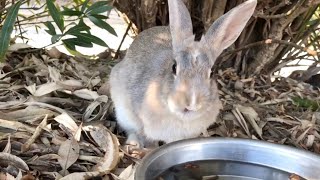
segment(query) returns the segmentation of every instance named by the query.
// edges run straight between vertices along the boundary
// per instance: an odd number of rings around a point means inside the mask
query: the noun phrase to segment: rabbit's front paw
[[[128,137],[126,141],[126,145],[135,146],[135,148],[140,149],[144,148],[144,142],[142,142],[142,141],[136,134],[132,133],[133,134],[128,134]]]

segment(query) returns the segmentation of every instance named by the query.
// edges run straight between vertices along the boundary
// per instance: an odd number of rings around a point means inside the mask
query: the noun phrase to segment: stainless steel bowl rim
[[[314,153],[304,150],[284,145],[277,144],[259,140],[232,138],[208,137],[210,138],[197,138],[178,141],[172,143],[166,144],[156,149],[143,158],[141,162],[138,166],[135,175],[137,177],[142,177],[145,175],[148,168],[155,160],[160,157],[171,152],[183,149],[207,145],[218,147],[222,146],[241,151],[247,149],[249,150],[253,148],[260,153],[268,153],[272,152],[275,156],[280,155],[285,156],[290,159],[291,158],[297,158],[302,160],[306,163],[317,163],[313,166],[318,166],[314,171],[319,171],[319,177],[310,176],[306,175],[306,179],[320,179],[320,156]],[[278,169],[283,170],[287,170],[282,167],[275,167],[269,164],[265,164],[264,162],[250,162],[244,161],[242,162],[253,163]],[[218,157],[214,157],[211,159],[220,160],[227,160],[242,161],[234,157],[232,157],[225,159],[219,159]],[[198,159],[201,160],[211,160],[209,159]],[[168,166],[163,168],[169,168]]]

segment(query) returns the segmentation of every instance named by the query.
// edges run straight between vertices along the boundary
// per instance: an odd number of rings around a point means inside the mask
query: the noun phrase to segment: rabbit
[[[257,4],[257,0],[249,0],[232,9],[214,22],[200,41],[195,42],[190,15],[182,0],[168,0],[169,12],[169,26],[152,27],[140,33],[132,43],[123,60],[113,67],[109,77],[111,98],[114,104],[116,118],[119,125],[127,134],[127,144],[143,147],[150,142],[160,141],[167,143],[199,136],[202,132],[206,132],[207,128],[216,121],[217,116],[222,108],[222,104],[219,99],[218,89],[212,67],[221,52],[235,42],[251,17]]]
[[[291,73],[288,77],[292,79],[296,80],[300,82],[304,82],[309,84],[316,88],[320,88],[320,74],[316,74],[320,71],[320,67],[316,67],[317,63],[316,63],[312,65],[306,70],[296,70]]]

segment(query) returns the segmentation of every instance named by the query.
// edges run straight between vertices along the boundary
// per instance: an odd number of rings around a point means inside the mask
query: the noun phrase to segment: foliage
[[[91,28],[85,23],[88,20],[98,27],[116,36],[117,36],[115,30],[105,21],[109,17],[103,14],[109,13],[113,8],[109,1],[99,1],[94,3],[90,3],[89,0],[82,1],[78,0],[73,0],[73,2],[68,2],[72,7],[63,6],[61,7],[54,3],[54,0],[46,0],[46,4],[43,4],[39,1],[34,2],[41,6],[38,8],[32,7],[31,0],[25,1],[18,1],[18,3],[12,4],[8,1],[5,2],[5,6],[0,7],[0,17],[6,21],[0,23],[2,26],[2,30],[0,35],[1,39],[0,52],[0,58],[2,60],[8,48],[10,42],[10,38],[13,28],[15,27],[21,32],[20,37],[23,38],[23,31],[21,28],[20,23],[27,23],[39,18],[51,16],[53,21],[47,21],[42,23],[48,28],[44,31],[51,35],[51,40],[52,44],[61,42],[71,54],[78,55],[83,55],[77,51],[76,46],[91,48],[95,44],[106,47],[108,47],[107,43],[90,33]],[[18,14],[18,11],[21,4],[25,4],[29,9],[40,9],[44,11],[30,16],[26,16],[22,14]],[[16,21],[16,17],[21,17],[20,21]],[[39,28],[39,25],[35,24],[35,29]]]
[[[13,30],[13,27],[16,20],[21,2],[19,0],[19,2],[13,5],[8,11],[8,13],[3,25],[1,29],[0,38],[0,62],[2,62],[5,56],[5,54],[8,48],[10,40],[10,36]]]
[[[319,102],[315,100],[311,100],[307,98],[293,97],[292,98],[293,102],[299,107],[300,107],[312,110],[313,111],[318,111],[320,108],[320,102]]]
[[[117,35],[113,28],[107,23],[104,20],[108,18],[108,17],[102,14],[112,9],[108,1],[99,1],[91,5],[88,4],[90,0],[86,0],[81,6],[71,8],[63,7],[63,10],[59,10],[54,4],[51,0],[46,0],[49,12],[53,19],[55,24],[59,29],[61,33],[57,33],[55,28],[53,24],[49,21],[44,24],[49,28],[45,31],[51,35],[52,35],[51,41],[53,44],[58,42],[61,40],[66,48],[73,54],[77,53],[76,50],[76,46],[89,47],[93,47],[93,43],[99,45],[107,47],[107,44],[99,38],[95,36],[90,33],[90,27],[84,23],[84,19],[87,18],[97,26],[108,31],[110,33],[116,36]],[[74,21],[78,21],[78,23],[73,22],[65,26],[64,16],[77,17]],[[68,38],[71,34],[72,37]]]

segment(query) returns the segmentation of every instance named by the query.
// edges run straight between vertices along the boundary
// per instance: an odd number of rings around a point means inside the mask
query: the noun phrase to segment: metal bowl
[[[306,151],[291,147],[256,140],[225,138],[196,138],[169,143],[155,150],[146,156],[138,166],[135,175],[135,180],[170,179],[213,179],[218,178],[219,180],[226,179],[249,180],[270,179],[274,180],[279,179],[284,180],[297,175],[301,179],[316,180],[320,180],[320,156]]]

